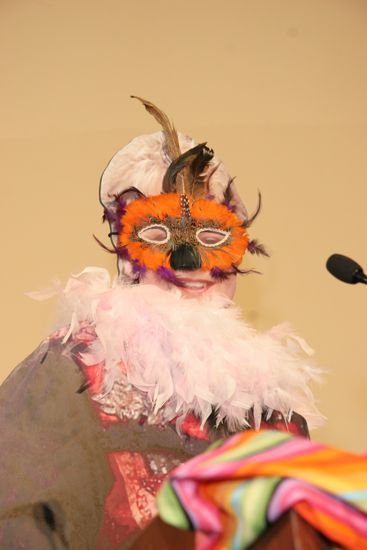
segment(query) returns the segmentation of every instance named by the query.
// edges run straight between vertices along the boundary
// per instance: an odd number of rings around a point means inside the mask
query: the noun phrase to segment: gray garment
[[[0,426],[1,456],[0,487],[0,550],[93,549],[101,526],[105,499],[112,486],[113,480],[105,452],[120,450],[138,451],[144,453],[151,451],[172,454],[181,462],[205,449],[208,442],[180,438],[172,427],[164,429],[154,426],[144,426],[137,423],[119,424],[106,428],[99,422],[87,391],[78,392],[85,380],[80,369],[73,360],[63,354],[64,348],[59,344],[48,345],[44,343],[14,370],[0,388]],[[107,543],[102,547],[109,548]]]

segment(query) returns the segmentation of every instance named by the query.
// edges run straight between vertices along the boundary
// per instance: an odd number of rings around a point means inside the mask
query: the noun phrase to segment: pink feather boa
[[[308,383],[319,380],[320,371],[311,364],[312,351],[304,341],[293,333],[287,325],[280,325],[265,333],[260,333],[247,325],[240,317],[239,309],[226,297],[216,296],[188,299],[183,297],[178,289],[167,291],[151,285],[126,285],[116,281],[111,285],[109,273],[105,269],[88,267],[80,274],[71,277],[61,293],[69,329],[64,341],[79,330],[81,323],[87,321],[94,326],[97,338],[83,361],[90,364],[105,361],[104,392],[96,398],[100,402],[113,391],[115,383],[124,380],[147,394],[155,411],[164,409],[166,419],[183,416],[190,411],[198,415],[204,423],[215,407],[218,413],[218,422],[225,420],[231,430],[245,425],[248,412],[253,406],[256,424],[260,424],[262,409],[277,410],[286,416],[295,411],[305,417],[310,428],[320,425],[322,420]]]

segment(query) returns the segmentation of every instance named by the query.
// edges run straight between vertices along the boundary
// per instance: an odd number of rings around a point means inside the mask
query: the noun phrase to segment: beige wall
[[[322,410],[328,418],[327,427],[314,433],[315,438],[360,451],[366,448],[367,397],[366,330],[367,288],[343,285],[328,275],[323,266],[329,254],[342,251],[367,266],[366,230],[367,174],[367,2],[363,0],[201,0],[172,1],[82,0],[2,0],[0,7],[0,71],[1,84],[0,143],[2,186],[2,353],[1,374],[2,378],[36,345],[52,326],[54,303],[34,303],[23,295],[25,291],[48,286],[54,277],[63,279],[87,265],[104,265],[114,272],[114,260],[94,245],[92,232],[105,240],[106,228],[100,225],[101,212],[97,196],[99,175],[114,151],[138,134],[157,130],[155,123],[129,95],[134,93],[151,99],[173,116],[177,126],[198,140],[207,140],[235,176],[248,207],[254,208],[258,187],[264,196],[264,210],[251,232],[267,244],[272,253],[271,261],[246,257],[247,265],[261,269],[263,276],[251,275],[240,281],[237,299],[248,319],[261,329],[288,319],[317,351],[317,361],[329,370],[324,386],[316,390]]]

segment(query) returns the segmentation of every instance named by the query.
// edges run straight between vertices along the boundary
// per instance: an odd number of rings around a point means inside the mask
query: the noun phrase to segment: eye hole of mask
[[[169,230],[166,226],[158,224],[155,224],[145,227],[138,232],[138,237],[148,243],[153,244],[164,244],[168,242],[171,236]]]
[[[196,238],[201,245],[208,247],[216,247],[221,245],[225,243],[228,239],[230,232],[228,232],[212,228],[205,228],[199,229],[196,233]]]

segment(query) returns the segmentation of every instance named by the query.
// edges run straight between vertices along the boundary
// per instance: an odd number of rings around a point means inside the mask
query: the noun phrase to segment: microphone
[[[334,254],[329,257],[326,263],[326,267],[329,272],[335,277],[340,280],[346,283],[351,284],[362,283],[367,284],[367,276],[363,271],[362,267],[353,260],[343,255],[339,254]]]

